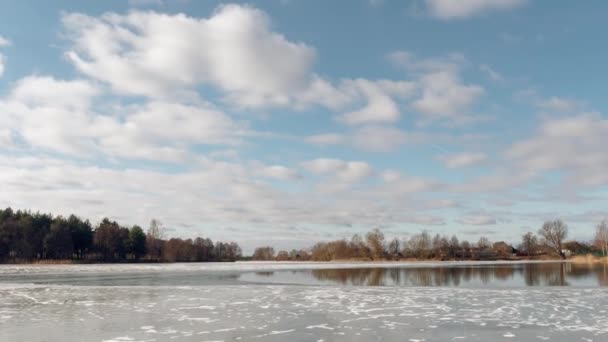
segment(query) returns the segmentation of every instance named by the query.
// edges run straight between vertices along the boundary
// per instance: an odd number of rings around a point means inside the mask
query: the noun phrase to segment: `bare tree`
[[[528,257],[535,255],[538,251],[538,240],[536,236],[531,232],[529,232],[522,236],[522,242],[521,247],[522,251],[526,253]]]
[[[274,259],[275,257],[275,253],[274,248],[273,248],[269,246],[264,246],[266,247],[260,247],[256,248],[252,256],[253,261],[254,260],[263,261],[269,261]]]
[[[388,248],[388,252],[392,259],[398,259],[400,255],[401,246],[401,242],[398,238],[394,238],[389,244]]]
[[[495,242],[492,246],[492,248],[497,255],[502,258],[506,258],[510,256],[512,249],[510,245],[503,241],[498,241],[500,242]]]
[[[492,244],[488,238],[481,236],[477,243],[477,246],[481,252],[482,251],[491,248]]]
[[[470,256],[471,243],[468,241],[465,240],[460,242],[461,256],[463,259]]]
[[[422,259],[430,257],[430,253],[432,246],[432,239],[427,231],[423,231],[422,233],[414,235],[410,238],[408,242],[407,247],[411,253],[414,257]]]
[[[282,250],[278,252],[275,259],[277,261],[285,261],[289,260],[289,253],[286,251]]]
[[[384,234],[377,228],[366,234],[366,238],[368,246],[371,250],[373,259],[377,260],[383,258],[385,253],[385,243],[384,238],[385,240]]]
[[[453,235],[450,240],[449,243],[449,251],[450,257],[455,258],[460,245],[459,242],[458,238],[454,235]]]
[[[563,242],[566,238],[568,234],[568,228],[566,224],[558,219],[553,221],[546,221],[541,228],[538,233],[543,238],[542,243],[548,248],[557,254],[563,259],[567,258],[563,250]]]
[[[148,251],[148,255],[152,258],[156,260],[160,259],[162,253],[161,249],[162,245],[162,241],[165,237],[163,223],[156,219],[152,219],[148,230],[146,236],[146,243]]]
[[[598,224],[596,228],[596,232],[594,241],[596,246],[601,249],[603,256],[606,256],[608,252],[608,224],[605,219],[599,224]]]

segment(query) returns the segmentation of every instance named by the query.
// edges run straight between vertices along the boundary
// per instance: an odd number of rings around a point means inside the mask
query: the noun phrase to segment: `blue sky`
[[[596,224],[607,216],[606,203],[608,125],[604,92],[608,51],[603,45],[608,5],[603,1],[482,0],[340,1],[329,2],[288,0],[249,2],[136,0],[94,2],[68,1],[3,1],[0,7],[0,205],[64,214],[76,213],[95,221],[107,216],[127,224],[145,224],[152,218],[160,219],[174,236],[191,237],[197,235],[236,240],[248,248],[269,242],[280,248],[304,247],[317,240],[341,238],[377,227],[400,239],[422,230],[476,240],[483,234],[493,240],[518,241],[524,232],[537,230],[544,220],[561,217],[569,224],[572,238],[590,239]]]

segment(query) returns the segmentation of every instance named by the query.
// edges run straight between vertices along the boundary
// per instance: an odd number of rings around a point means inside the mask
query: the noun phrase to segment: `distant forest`
[[[88,221],[73,215],[65,217],[26,211],[15,211],[8,208],[0,211],[0,262],[33,262],[49,260],[71,260],[81,262],[194,262],[217,261],[234,261],[242,257],[241,247],[234,242],[214,242],[208,238],[184,239],[165,237],[163,226],[158,220],[152,220],[146,232],[139,226],[125,227],[105,217],[98,225],[94,226]]]
[[[345,239],[317,243],[306,249],[276,252],[272,246],[257,247],[251,257],[244,257],[239,245],[234,242],[214,242],[208,238],[198,237],[194,239],[166,238],[162,222],[153,219],[146,230],[139,226],[125,227],[107,218],[95,225],[74,215],[63,217],[8,208],[0,211],[0,263],[57,261],[90,262],[195,262],[248,260],[307,261],[357,260],[364,261],[397,260],[486,260],[559,257],[564,259],[572,255],[594,254],[605,257],[608,253],[608,223],[604,221],[597,225],[595,237],[592,242],[568,240],[568,226],[561,220],[546,221],[536,233],[530,232],[523,235],[520,242],[515,245],[502,241],[493,242],[484,236],[473,242],[462,240],[455,236],[433,235],[425,231],[410,236],[407,240],[393,239],[387,240],[383,232],[378,229],[371,230],[364,236],[356,234],[349,240]]]
[[[572,240],[567,241],[568,233],[568,226],[561,220],[546,221],[537,233],[529,232],[523,235],[520,242],[515,245],[502,241],[491,242],[487,237],[481,237],[476,241],[460,240],[457,236],[432,235],[425,231],[418,234],[412,235],[408,240],[401,240],[397,238],[387,241],[381,230],[375,229],[363,236],[356,234],[349,240],[343,239],[326,242],[320,242],[308,249],[275,252],[274,248],[270,246],[260,247],[255,250],[252,259],[257,260],[276,260],[280,261],[297,260],[325,261],[340,260],[464,260],[499,260],[549,258],[560,258],[564,259],[570,256],[593,254],[600,256],[606,256],[608,251],[608,224],[604,221],[597,225],[595,239],[592,243]]]

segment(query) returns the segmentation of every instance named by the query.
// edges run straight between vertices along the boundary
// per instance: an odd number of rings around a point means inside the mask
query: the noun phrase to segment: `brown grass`
[[[599,257],[589,254],[588,255],[580,256],[576,256],[570,259],[572,262],[584,264],[590,264],[601,263],[608,264],[608,257]]]

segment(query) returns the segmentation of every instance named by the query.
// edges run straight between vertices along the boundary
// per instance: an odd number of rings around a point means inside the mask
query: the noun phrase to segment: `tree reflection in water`
[[[569,280],[589,280],[593,282],[596,277],[598,286],[608,286],[608,265],[593,265],[566,263],[532,263],[528,264],[465,266],[435,267],[403,268],[371,268],[349,269],[320,269],[310,271],[316,280],[346,285],[361,286],[451,286],[455,287],[475,283],[483,285],[492,283],[497,284],[535,286],[570,286]]]

